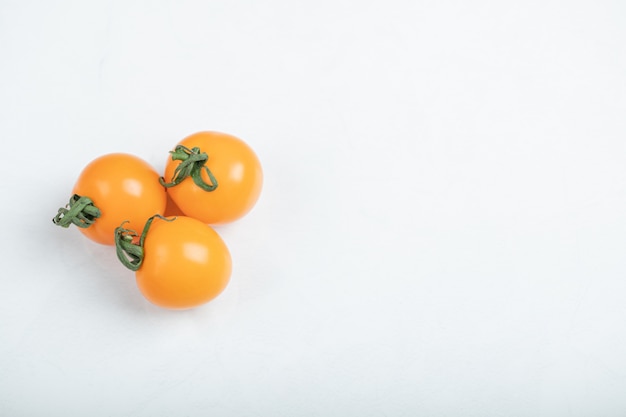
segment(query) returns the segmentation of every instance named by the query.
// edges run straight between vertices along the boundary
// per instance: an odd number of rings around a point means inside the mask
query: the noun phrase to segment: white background
[[[284,1],[14,1],[0,0],[0,138],[3,147],[0,262],[0,416],[625,416],[626,408],[626,7],[623,1]],[[208,129],[225,131],[243,138],[256,150],[265,170],[264,192],[255,209],[242,221],[217,229],[232,251],[234,269],[231,284],[219,298],[204,307],[184,312],[163,311],[142,299],[131,273],[118,263],[112,249],[89,242],[78,231],[56,228],[49,220],[66,201],[82,166],[101,154],[120,151],[138,154],[161,171],[170,148],[187,134]]]

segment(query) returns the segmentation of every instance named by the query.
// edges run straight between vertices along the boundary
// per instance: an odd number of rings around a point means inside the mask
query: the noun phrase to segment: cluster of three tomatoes
[[[80,174],[72,192],[69,204],[60,209],[53,222],[65,228],[73,224],[88,238],[100,244],[115,245],[119,260],[135,273],[138,288],[149,301],[161,307],[173,309],[183,309],[195,307],[210,301],[223,291],[229,282],[232,267],[230,253],[224,242],[211,226],[232,222],[246,215],[257,202],[262,188],[263,175],[259,159],[249,145],[237,137],[224,133],[207,131],[193,134],[180,141],[170,153],[163,176],[159,175],[151,165],[137,156],[121,153],[104,155],[90,162]]]

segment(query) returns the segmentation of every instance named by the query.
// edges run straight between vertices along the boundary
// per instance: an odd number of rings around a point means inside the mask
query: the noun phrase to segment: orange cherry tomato
[[[208,155],[205,165],[210,171],[217,182],[217,187],[212,191],[207,191],[199,187],[190,176],[177,184],[168,188],[167,192],[174,202],[186,215],[200,220],[205,223],[212,224],[221,224],[231,222],[242,217],[250,211],[257,202],[262,188],[263,176],[261,165],[254,151],[242,140],[232,135],[216,132],[207,131],[193,134],[185,138],[178,144],[190,149],[197,148]],[[172,181],[176,174],[176,168],[181,164],[181,160],[173,160],[169,158],[166,164],[164,179],[166,183]],[[204,168],[201,172],[201,179],[208,184],[212,184],[212,179]]]
[[[206,303],[221,293],[228,284],[231,273],[231,257],[227,247],[219,235],[209,226],[195,219],[182,216],[168,221],[156,217],[146,233],[143,248],[143,260],[135,275],[138,287],[144,296],[155,305],[171,309],[187,309]]]
[[[124,221],[128,221],[128,227],[141,229],[151,215],[163,213],[166,205],[166,192],[159,182],[159,175],[147,162],[135,156],[121,153],[115,153],[102,156],[92,161],[83,169],[73,189],[74,194],[90,198],[102,214],[88,227],[79,229],[86,237],[101,244],[110,245],[114,244],[115,229]]]

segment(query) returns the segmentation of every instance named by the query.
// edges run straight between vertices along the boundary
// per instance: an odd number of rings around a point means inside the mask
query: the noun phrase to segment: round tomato
[[[263,176],[260,162],[253,150],[241,139],[225,133],[207,131],[193,134],[179,142],[166,164],[163,184],[168,187],[167,192],[174,202],[186,215],[210,224],[223,224],[239,219],[251,210],[258,200],[262,188]],[[200,159],[198,155],[204,155],[204,159],[199,162],[200,169],[194,174],[191,166],[184,168],[187,174],[182,176],[183,180],[177,181],[184,160],[191,155]],[[199,186],[198,179],[205,185]]]
[[[156,217],[149,220],[141,236],[139,244],[131,243],[137,240],[137,235],[133,231],[120,227],[116,232],[119,241],[126,241],[118,243],[118,255],[126,266],[136,271],[136,281],[139,289],[149,301],[158,306],[171,309],[187,309],[206,303],[221,293],[228,284],[231,273],[231,259],[229,251],[222,239],[211,227],[195,219],[183,216],[170,219]],[[129,257],[135,261],[129,265],[128,253],[135,253]],[[120,252],[120,248],[128,249],[125,255]]]
[[[135,156],[121,153],[115,153],[102,156],[89,163],[80,174],[73,190],[74,196],[70,202],[70,207],[82,197],[89,200],[97,210],[97,215],[85,215],[90,221],[86,224],[80,224],[79,230],[88,238],[101,244],[114,245],[115,229],[123,222],[128,220],[128,227],[141,228],[152,215],[164,213],[166,202],[166,192],[159,182],[159,175],[147,162]],[[67,214],[67,209],[60,209],[60,215],[54,218],[54,223],[67,227],[70,223],[68,217],[64,222],[61,212]]]

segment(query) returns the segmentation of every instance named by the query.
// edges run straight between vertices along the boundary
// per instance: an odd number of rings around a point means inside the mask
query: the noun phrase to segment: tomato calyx
[[[54,224],[66,228],[73,224],[78,227],[85,228],[90,227],[101,214],[100,210],[94,205],[92,200],[88,197],[75,194],[70,198],[68,205],[59,209],[57,215],[52,220]]]
[[[177,218],[168,219],[158,214],[156,214],[147,220],[140,236],[136,231],[131,229],[127,229],[123,227],[128,221],[123,222],[120,226],[115,229],[115,236],[114,240],[117,256],[121,263],[129,269],[133,271],[139,270],[143,262],[144,254],[144,242],[151,225],[155,218],[158,218],[167,221],[173,221]]]
[[[190,176],[195,184],[202,189],[209,192],[214,190],[218,187],[218,182],[212,173],[206,165],[208,159],[208,155],[197,147],[190,149],[182,145],[177,145],[174,151],[170,151],[171,157],[173,161],[180,160],[181,162],[175,169],[173,177],[169,183],[161,176],[160,183],[165,187],[169,188],[177,185]],[[206,184],[201,175],[203,169],[209,178],[210,182]]]

